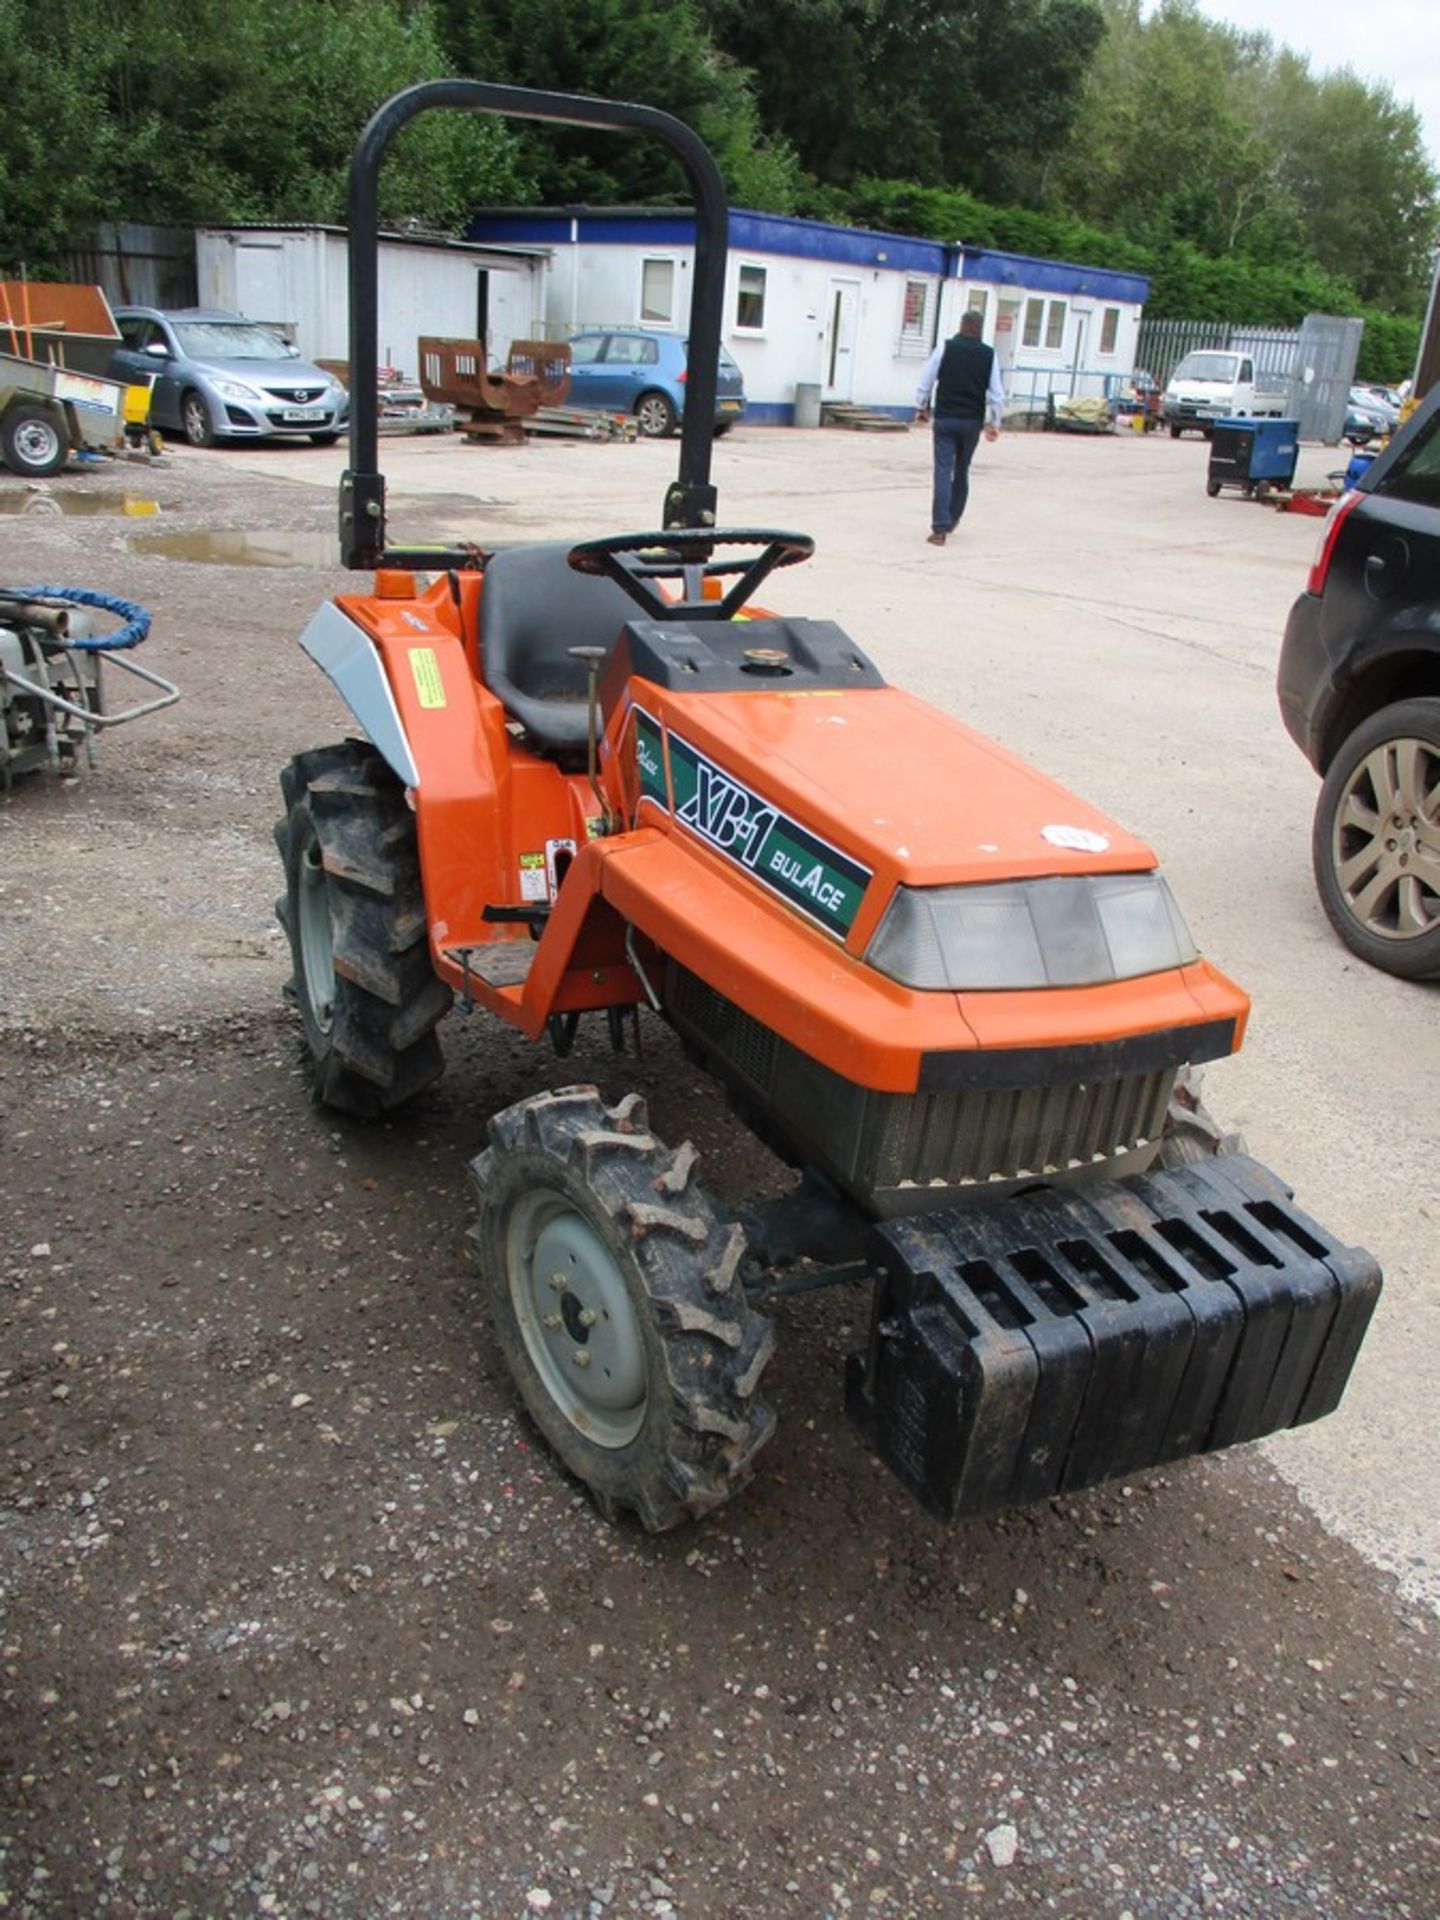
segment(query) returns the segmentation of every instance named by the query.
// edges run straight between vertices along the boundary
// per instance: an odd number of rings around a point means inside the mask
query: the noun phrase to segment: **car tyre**
[[[635,404],[634,412],[640,434],[645,437],[668,437],[674,434],[678,421],[677,410],[666,394],[658,390],[651,390],[639,396]]]
[[[217,435],[209,409],[202,395],[196,389],[188,389],[183,395],[180,408],[182,429],[186,440],[191,446],[204,449],[215,446]]]
[[[1365,962],[1401,978],[1416,980],[1440,977],[1440,697],[1399,701],[1370,716],[1343,741],[1325,775],[1314,818],[1312,852],[1316,884],[1327,915],[1341,940]]]
[[[330,447],[336,444],[341,437],[338,430],[329,430],[310,434],[309,438],[312,444],[318,447]]]
[[[1171,423],[1169,427],[1169,434],[1172,439],[1177,440],[1181,438],[1183,430],[1179,424]]]

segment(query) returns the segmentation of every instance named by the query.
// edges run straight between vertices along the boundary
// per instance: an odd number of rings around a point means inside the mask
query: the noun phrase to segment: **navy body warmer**
[[[968,419],[984,419],[989,381],[994,358],[994,349],[983,341],[957,336],[946,342],[935,389],[934,411],[937,416],[950,416]]]

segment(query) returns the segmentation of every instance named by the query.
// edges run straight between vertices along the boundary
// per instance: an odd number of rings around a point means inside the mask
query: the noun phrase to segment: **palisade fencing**
[[[1342,435],[1349,390],[1354,380],[1364,322],[1355,318],[1310,314],[1299,329],[1284,329],[1220,322],[1141,318],[1135,363],[1165,385],[1184,354],[1200,348],[1243,352],[1254,359],[1257,385],[1262,389],[1285,386],[1287,414],[1299,421],[1299,438],[1335,444]]]
[[[1141,318],[1135,365],[1150,373],[1163,386],[1186,353],[1199,349],[1236,350],[1253,356],[1257,372],[1288,379],[1301,340],[1300,330],[1257,327],[1220,322]]]

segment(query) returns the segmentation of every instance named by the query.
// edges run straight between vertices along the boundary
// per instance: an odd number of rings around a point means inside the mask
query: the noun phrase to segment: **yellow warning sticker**
[[[447,702],[435,650],[423,647],[412,647],[408,655],[421,708],[432,709],[444,708]]]

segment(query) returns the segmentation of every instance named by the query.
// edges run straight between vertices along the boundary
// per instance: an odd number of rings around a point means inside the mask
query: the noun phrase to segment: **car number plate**
[[[288,423],[308,423],[322,421],[326,416],[323,409],[313,408],[287,408],[282,411],[282,419]]]
[[[725,399],[720,402],[720,411],[725,412],[738,412],[741,408],[741,401],[733,399]]]

